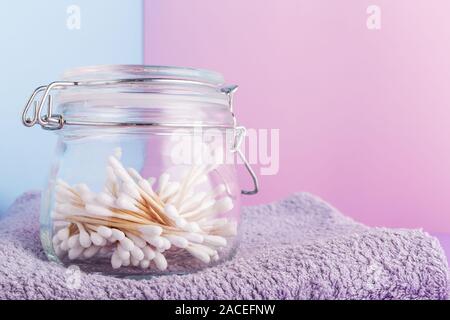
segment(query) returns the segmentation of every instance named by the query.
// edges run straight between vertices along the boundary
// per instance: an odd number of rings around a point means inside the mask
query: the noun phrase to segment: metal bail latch
[[[58,130],[69,124],[88,125],[93,123],[85,122],[72,122],[68,121],[60,114],[53,114],[52,97],[50,94],[53,89],[62,89],[68,87],[86,85],[87,83],[64,81],[55,81],[45,86],[41,86],[35,89],[24,108],[22,115],[22,122],[26,127],[31,127],[38,123],[43,128],[47,130]],[[236,84],[220,88],[222,93],[226,94],[228,98],[229,108],[233,118],[234,141],[234,145],[231,151],[237,153],[244,164],[253,181],[254,186],[253,190],[241,190],[241,194],[250,195],[258,193],[259,189],[259,185],[257,177],[250,164],[241,150],[240,146],[246,134],[246,128],[237,125],[237,120],[233,111],[233,95],[238,87]],[[124,80],[111,80],[109,81],[90,83],[99,85],[104,84],[120,84]],[[134,81],[163,81],[166,79],[134,79]],[[126,123],[95,123],[105,125],[129,125]],[[28,117],[31,107],[33,107],[32,118]],[[42,115],[45,104],[47,106],[46,114]],[[158,123],[150,123],[150,125],[165,125]]]
[[[64,87],[77,85],[76,82],[61,81],[57,82],[53,82],[48,85],[37,87],[30,97],[22,113],[22,122],[25,126],[30,127],[34,126],[37,122],[43,129],[50,130],[57,130],[62,128],[66,122],[61,114],[53,114],[52,107],[52,97],[50,94],[51,90],[57,87]],[[33,109],[32,118],[27,117],[32,105]],[[42,114],[45,104],[47,104],[47,110],[45,115]]]
[[[253,190],[241,190],[241,193],[245,195],[253,195],[258,193],[259,189],[259,182],[257,177],[255,173],[250,164],[241,150],[241,145],[246,135],[246,128],[242,126],[237,126],[237,120],[234,113],[233,108],[233,95],[236,91],[238,87],[237,85],[233,85],[224,87],[220,90],[228,96],[229,103],[229,107],[232,114],[234,125],[234,143],[231,152],[236,152],[244,164],[247,170],[251,177],[254,186]]]

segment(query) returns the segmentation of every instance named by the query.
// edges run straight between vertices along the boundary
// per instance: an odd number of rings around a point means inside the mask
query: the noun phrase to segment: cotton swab
[[[200,248],[194,246],[190,246],[186,248],[187,251],[196,258],[205,263],[209,263],[211,259],[210,258],[210,257],[205,251],[200,249]]]
[[[66,228],[59,230],[56,235],[57,237],[60,241],[64,241],[64,240],[68,239],[69,235],[69,228]]]
[[[189,241],[185,238],[181,236],[173,235],[166,235],[165,238],[170,241],[171,244],[175,246],[183,249],[187,247],[189,243]]]
[[[150,265],[150,260],[143,260],[139,262],[140,267],[143,269],[147,269]]]
[[[122,260],[126,260],[130,258],[130,251],[129,251],[125,249],[119,244],[117,247],[116,251],[118,255]]]
[[[173,181],[173,175],[166,171],[157,179],[152,177],[145,179],[133,168],[125,168],[119,160],[121,156],[121,149],[116,149],[113,156],[109,157],[106,169],[106,180],[104,190],[98,193],[93,192],[87,185],[82,183],[72,186],[60,179],[56,180],[55,195],[56,205],[52,212],[55,231],[52,241],[56,254],[61,257],[67,254],[70,260],[93,258],[97,255],[103,256],[109,253],[111,261],[111,266],[115,269],[128,266],[139,267],[144,269],[151,268],[151,260],[159,271],[167,270],[168,264],[165,255],[176,254],[177,250],[186,250],[195,258],[205,263],[219,259],[219,249],[228,246],[227,237],[235,236],[237,232],[237,222],[219,216],[233,209],[233,200],[226,193],[227,189],[226,185],[220,184],[210,191],[197,191],[196,188],[208,180],[207,174],[217,168],[217,162],[221,155],[220,151],[214,151],[213,157],[214,163],[195,165],[185,173],[180,181]],[[156,190],[152,186],[156,179],[158,183]]]
[[[123,262],[122,261],[122,260],[118,254],[116,250],[112,255],[111,258],[111,264],[114,269],[117,269],[121,267]]]
[[[154,261],[156,266],[160,271],[164,271],[167,267],[167,261],[164,256],[164,255],[159,252],[155,252],[155,256],[153,260]]]
[[[91,246],[83,251],[83,257],[88,259],[93,257],[94,256],[99,252],[100,248],[100,247],[93,245],[95,246]]]
[[[83,249],[80,245],[79,247],[70,248],[68,252],[68,256],[70,260],[73,260],[79,257],[83,252],[84,248]]]

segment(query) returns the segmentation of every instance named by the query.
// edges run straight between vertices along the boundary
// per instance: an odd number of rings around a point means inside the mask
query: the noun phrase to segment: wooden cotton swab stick
[[[144,192],[128,173],[122,165],[117,159],[112,156],[109,158],[109,162],[113,169],[116,175],[125,183],[129,183],[134,186],[137,187],[139,194],[151,205],[153,210],[159,215],[161,214],[162,209],[161,207],[151,196]]]

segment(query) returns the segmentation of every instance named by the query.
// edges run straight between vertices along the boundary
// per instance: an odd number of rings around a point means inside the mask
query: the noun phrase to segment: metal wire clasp
[[[241,193],[245,195],[253,195],[258,193],[259,189],[259,182],[257,177],[255,173],[250,164],[241,150],[241,145],[246,135],[246,128],[242,126],[237,126],[237,120],[234,113],[233,108],[233,95],[239,87],[236,85],[232,85],[230,86],[224,87],[220,90],[228,96],[230,112],[232,113],[234,125],[234,143],[232,147],[231,152],[236,152],[244,164],[246,168],[251,177],[254,186],[253,190],[241,190]]]
[[[41,86],[36,89],[30,97],[22,113],[22,122],[25,126],[30,127],[34,126],[37,122],[43,129],[50,130],[57,130],[62,128],[65,122],[63,116],[59,114],[53,114],[52,105],[52,97],[50,94],[51,90],[57,87],[64,87],[77,85],[76,82],[59,81],[57,82],[53,82],[46,86]],[[33,105],[33,111],[32,118],[28,118],[29,111]],[[42,112],[46,103],[47,103],[47,110],[43,116]]]
[[[26,127],[31,127],[38,123],[43,129],[50,130],[60,130],[65,124],[90,125],[131,125],[128,123],[78,122],[68,121],[60,114],[54,114],[53,111],[51,91],[54,89],[63,89],[61,88],[83,85],[83,83],[66,81],[55,81],[46,86],[41,86],[35,89],[24,108],[22,115],[22,122]],[[236,84],[220,88],[221,93],[226,94],[228,98],[229,108],[233,118],[234,140],[234,144],[231,151],[236,152],[244,164],[252,179],[254,187],[253,190],[241,190],[241,194],[250,195],[256,194],[259,190],[259,185],[257,177],[250,164],[240,149],[241,144],[246,135],[246,128],[237,125],[237,121],[233,109],[233,95],[238,87]],[[95,83],[98,84],[114,84],[123,82],[129,80],[112,80],[108,81]],[[135,81],[167,81],[167,79],[132,79]],[[157,126],[172,126],[172,125],[160,123],[148,123],[148,125]],[[33,107],[32,118],[28,116],[32,107]],[[45,114],[42,113],[46,104],[47,106]]]

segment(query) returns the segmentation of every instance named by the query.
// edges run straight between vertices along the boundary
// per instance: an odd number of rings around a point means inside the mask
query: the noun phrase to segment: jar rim
[[[63,80],[68,81],[101,81],[121,79],[122,80],[145,79],[156,79],[176,80],[191,81],[214,86],[220,86],[224,84],[224,78],[221,73],[205,69],[187,67],[128,64],[124,64],[112,65],[95,65],[71,68],[65,71],[62,76]]]

